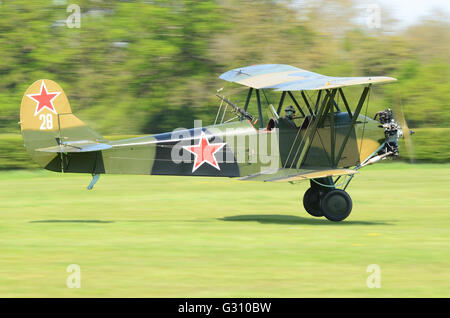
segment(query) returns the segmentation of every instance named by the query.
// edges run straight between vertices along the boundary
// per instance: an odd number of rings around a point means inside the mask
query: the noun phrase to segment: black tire
[[[321,208],[320,191],[317,189],[313,188],[309,188],[305,193],[303,197],[303,205],[306,211],[311,215],[315,217],[321,217],[324,215],[322,210]]]
[[[349,195],[343,190],[336,189],[329,192],[322,198],[321,203],[321,207],[324,215],[327,219],[331,221],[338,222],[343,220],[348,217],[352,209],[352,201]]]

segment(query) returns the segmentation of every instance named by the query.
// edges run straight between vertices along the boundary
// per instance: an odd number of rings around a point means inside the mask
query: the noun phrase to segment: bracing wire
[[[293,158],[290,168],[292,168],[293,164],[294,164],[294,160],[297,156],[300,150],[301,148],[302,150],[302,144],[304,147],[304,143],[305,139],[307,136],[312,123],[312,120],[310,120],[306,129],[305,130],[305,134],[301,140],[298,147],[296,152]],[[289,153],[288,158],[289,158],[293,147],[295,142],[296,141],[301,130],[300,128],[298,131],[295,139],[294,142],[291,147],[291,151]],[[287,161],[286,162],[287,164]]]
[[[360,143],[360,150],[359,148],[360,153],[362,153],[362,149],[364,137],[366,122],[368,110],[369,101],[370,101],[371,88],[370,86],[367,98],[365,114],[366,119],[365,117],[363,124],[363,128],[362,135]]]
[[[264,89],[261,89],[261,91],[262,91],[265,98],[268,106],[270,105],[270,104],[267,97]]]
[[[286,168],[288,162],[294,146],[297,140],[300,133],[300,130],[302,129],[298,129],[296,136],[294,139],[293,143],[291,145],[290,150],[286,159],[286,160],[285,164],[283,168]],[[291,169],[292,167],[293,161],[290,167]],[[301,144],[303,140],[303,138],[300,143],[300,146]]]

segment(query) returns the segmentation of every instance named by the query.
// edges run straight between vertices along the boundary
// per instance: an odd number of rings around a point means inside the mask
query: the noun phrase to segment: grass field
[[[337,223],[311,217],[301,207],[300,200],[309,183],[296,184],[244,182],[232,179],[146,176],[103,176],[92,192],[85,189],[91,178],[87,175],[65,175],[42,171],[13,171],[0,173],[0,297],[7,297],[335,297],[450,297],[450,165],[410,165],[402,163],[384,163],[363,169],[348,188],[354,202],[353,212],[345,222]],[[81,269],[81,289],[66,288],[68,264],[78,264]],[[381,288],[369,289],[366,284],[368,264],[378,264],[381,269]]]

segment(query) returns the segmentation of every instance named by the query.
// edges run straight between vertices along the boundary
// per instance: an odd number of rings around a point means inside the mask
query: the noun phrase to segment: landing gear
[[[331,221],[338,222],[343,220],[348,217],[352,209],[352,201],[349,195],[343,190],[336,189],[327,193],[321,200],[321,207],[324,215],[327,219]]]
[[[322,211],[322,210],[320,202],[320,191],[314,188],[309,188],[305,193],[303,197],[303,205],[306,211],[311,215],[315,217],[320,217],[324,215]]]
[[[305,193],[303,197],[303,205],[306,211],[312,216],[317,217],[325,216],[330,221],[338,222],[343,220],[348,217],[352,209],[352,201],[349,195],[344,190],[336,189],[333,181],[330,176],[329,178],[324,178],[313,180],[311,182],[311,186]]]

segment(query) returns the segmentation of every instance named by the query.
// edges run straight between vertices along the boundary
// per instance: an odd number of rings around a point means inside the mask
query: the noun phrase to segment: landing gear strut
[[[317,217],[325,216],[330,221],[338,222],[343,220],[348,217],[352,209],[352,201],[349,195],[343,190],[337,189],[334,187],[334,183],[331,177],[323,178],[311,180],[311,186],[305,193],[303,199],[303,204],[306,211],[312,216]]]

